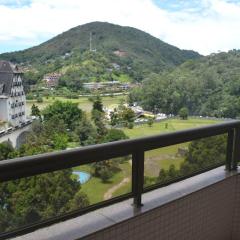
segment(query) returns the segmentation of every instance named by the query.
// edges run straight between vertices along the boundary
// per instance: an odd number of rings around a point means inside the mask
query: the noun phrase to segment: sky
[[[129,26],[137,28],[147,32],[156,37],[168,43],[183,49],[195,50],[204,55],[234,49],[240,49],[240,0],[133,0],[0,0],[0,53],[25,49],[39,44],[73,27],[94,21],[104,21],[125,26]]]

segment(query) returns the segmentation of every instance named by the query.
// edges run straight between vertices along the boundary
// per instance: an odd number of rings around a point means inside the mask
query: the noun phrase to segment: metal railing
[[[228,122],[191,129],[142,138],[112,142],[98,145],[94,145],[75,149],[26,157],[0,161],[0,182],[9,181],[55,171],[92,163],[98,162],[109,159],[128,155],[132,155],[132,190],[131,192],[112,199],[95,204],[88,207],[67,213],[63,215],[51,218],[22,228],[15,231],[0,234],[0,238],[3,239],[32,231],[38,228],[46,226],[56,222],[68,219],[82,214],[126,199],[133,198],[134,206],[139,208],[142,204],[142,194],[147,191],[161,187],[161,184],[156,184],[148,188],[144,188],[144,152],[155,149],[199,139],[227,133],[228,138],[227,142],[226,169],[228,171],[236,170],[240,157],[240,121],[230,121]],[[210,169],[210,168],[191,174],[195,175]],[[189,177],[189,175],[181,178],[182,179]],[[212,165],[211,169],[217,167]],[[177,179],[173,181],[176,181],[181,179]]]

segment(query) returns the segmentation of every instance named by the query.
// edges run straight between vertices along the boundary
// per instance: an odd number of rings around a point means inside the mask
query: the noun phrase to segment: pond
[[[78,181],[82,184],[86,183],[90,178],[91,176],[89,173],[80,171],[73,171],[73,175],[74,174],[78,176]]]

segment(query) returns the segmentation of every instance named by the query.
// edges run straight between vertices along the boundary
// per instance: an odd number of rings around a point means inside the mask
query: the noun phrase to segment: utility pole
[[[89,45],[90,43],[89,47],[90,53],[92,50],[92,32],[90,32],[90,41]]]

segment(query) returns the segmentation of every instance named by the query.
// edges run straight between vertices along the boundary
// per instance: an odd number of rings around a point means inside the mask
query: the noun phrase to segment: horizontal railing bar
[[[196,128],[184,130],[147,137],[127,140],[112,142],[103,144],[95,145],[69,150],[26,157],[12,159],[0,161],[0,181],[6,181],[35,175],[69,168],[113,158],[128,155],[141,149],[141,151],[147,151],[180,143],[217,135],[225,133],[234,128],[240,126],[240,121],[230,121],[228,122]]]

